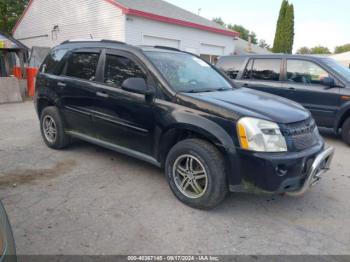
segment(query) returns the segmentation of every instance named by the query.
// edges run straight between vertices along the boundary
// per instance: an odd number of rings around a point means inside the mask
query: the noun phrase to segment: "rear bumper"
[[[298,152],[272,153],[261,153],[249,152],[241,150],[237,152],[238,154],[239,171],[241,178],[241,186],[230,185],[230,191],[248,191],[274,193],[288,193],[291,195],[300,195],[306,192],[313,184],[317,183],[321,175],[328,170],[331,163],[334,152],[333,148],[324,149],[324,141],[320,141],[318,144],[308,149]]]

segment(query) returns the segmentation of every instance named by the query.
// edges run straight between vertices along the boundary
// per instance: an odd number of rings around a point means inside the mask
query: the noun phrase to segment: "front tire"
[[[350,147],[350,117],[348,117],[344,123],[342,127],[342,138]]]
[[[43,139],[47,146],[51,148],[56,150],[65,148],[69,144],[70,138],[65,134],[64,127],[64,123],[58,110],[56,107],[51,106],[47,107],[42,111],[40,119],[40,124],[41,132]]]
[[[165,170],[169,185],[172,191],[179,200],[189,206],[199,209],[209,209],[213,208],[222,202],[227,194],[227,186],[224,160],[219,150],[207,141],[196,139],[187,139],[176,144],[170,151],[167,157],[165,168]]]

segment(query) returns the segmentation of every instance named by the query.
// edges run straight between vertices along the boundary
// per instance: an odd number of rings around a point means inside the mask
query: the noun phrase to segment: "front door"
[[[310,61],[298,59],[287,59],[286,66],[286,82],[283,84],[285,88],[290,90],[289,97],[290,99],[300,103],[311,112],[316,121],[319,126],[332,127],[334,123],[334,121],[340,100],[340,87],[332,88],[322,85],[321,80],[325,77],[333,77],[327,71],[317,64]]]
[[[101,140],[120,146],[124,148],[152,156],[154,155],[153,148],[154,137],[153,137],[155,125],[152,102],[147,102],[144,95],[129,92],[122,89],[121,86],[126,79],[135,77],[140,78],[144,78],[149,85],[151,80],[141,63],[133,56],[127,53],[119,51],[106,51],[104,58],[105,62],[102,70],[100,82],[98,86],[94,102],[93,111],[93,123],[95,127],[96,137]]]

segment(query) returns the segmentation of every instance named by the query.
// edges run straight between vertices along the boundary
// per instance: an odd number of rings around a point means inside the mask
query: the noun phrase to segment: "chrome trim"
[[[306,193],[309,189],[320,181],[322,175],[330,169],[330,165],[332,161],[334,155],[335,149],[331,147],[326,149],[317,156],[314,161],[311,168],[309,173],[304,182],[303,186],[298,191],[288,192],[287,191],[286,195],[291,196],[300,196]]]
[[[159,162],[154,158],[150,156],[140,152],[133,150],[117,145],[86,135],[78,132],[72,131],[67,131],[66,133],[71,136],[102,147],[107,148],[114,151],[133,157],[149,163],[154,165],[158,167],[161,167],[161,163]]]

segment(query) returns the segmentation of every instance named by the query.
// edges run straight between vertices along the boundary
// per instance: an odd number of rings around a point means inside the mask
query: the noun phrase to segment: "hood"
[[[236,120],[241,117],[248,116],[268,120],[282,124],[291,123],[302,121],[310,117],[310,113],[303,107],[299,104],[287,99],[266,93],[244,88],[238,88],[227,91],[223,91],[199,93],[184,93],[178,94],[178,99],[186,104],[197,109],[218,115],[226,118],[228,117]]]

